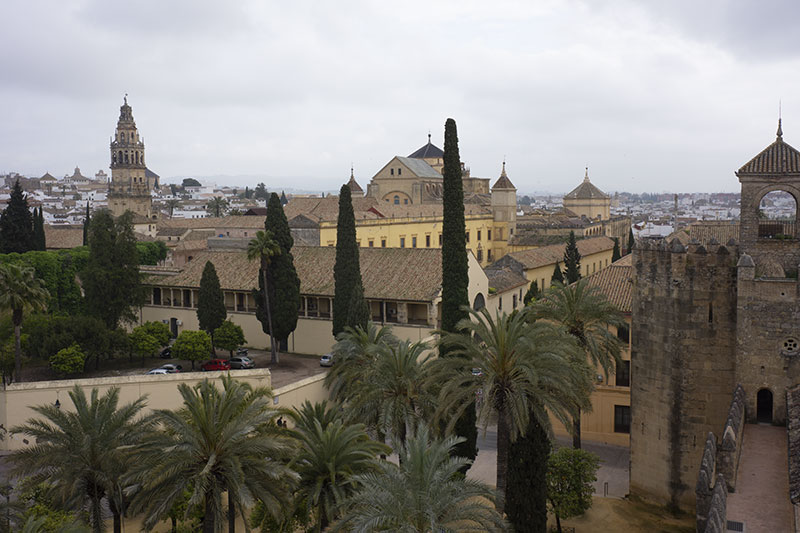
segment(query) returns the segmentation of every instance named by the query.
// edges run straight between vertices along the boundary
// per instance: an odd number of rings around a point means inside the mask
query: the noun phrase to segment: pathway
[[[787,468],[788,461],[786,428],[759,424],[746,424],[744,429],[743,444],[738,470],[735,493],[729,493],[727,497],[727,520],[744,522],[748,533],[759,533],[788,532],[794,530],[793,511],[789,498],[789,492]]]

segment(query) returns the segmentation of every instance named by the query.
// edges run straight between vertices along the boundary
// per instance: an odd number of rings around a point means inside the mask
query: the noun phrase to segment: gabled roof
[[[431,143],[431,136],[429,133],[428,138],[428,143],[417,150],[408,156],[410,158],[424,159],[425,158],[443,158],[444,152],[440,149]]]
[[[583,182],[564,197],[564,199],[610,199],[610,197],[590,182],[588,175],[588,167],[583,181]]]
[[[349,180],[347,184],[351,191],[352,192],[364,193],[363,192],[363,190],[354,178],[353,170],[351,167],[351,175]]]
[[[770,145],[744,165],[736,172],[737,176],[741,174],[755,174],[768,175],[793,173],[800,173],[800,152],[787,143],[782,140],[782,133],[781,122],[779,118],[779,122],[776,141]]]
[[[516,272],[508,267],[488,267],[483,270],[488,277],[489,287],[496,289],[499,294],[522,286],[527,286],[529,282],[526,277]]]
[[[44,175],[39,178],[41,180],[56,181],[56,178],[52,176],[49,172],[46,172]]]
[[[557,244],[533,249],[510,253],[494,263],[491,267],[496,267],[506,266],[510,263],[517,262],[524,270],[528,270],[554,264],[558,261],[563,261],[566,244]],[[576,240],[576,244],[580,255],[584,257],[597,253],[613,249],[614,241],[608,237],[602,236],[592,238]]]
[[[148,168],[145,168],[145,177],[150,178],[156,178],[160,177],[159,175],[152,171]]]
[[[497,189],[516,189],[513,184],[507,176],[505,168],[505,162],[504,160],[502,167],[501,175],[494,185],[492,186],[492,190]]]
[[[412,172],[418,177],[423,178],[435,178],[442,179],[442,175],[438,172],[425,161],[421,159],[397,156],[396,159],[402,163]]]
[[[603,269],[587,277],[587,284],[591,287],[597,287],[599,291],[605,295],[606,299],[624,313],[631,313],[632,305],[632,282],[633,270],[631,258],[631,253],[622,258]]]

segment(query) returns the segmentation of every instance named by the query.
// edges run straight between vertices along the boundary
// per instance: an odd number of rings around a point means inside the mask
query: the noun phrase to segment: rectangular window
[[[390,175],[394,175],[394,170],[392,167],[390,170]]]
[[[161,289],[156,287],[157,288],[153,288],[153,305],[161,305]]]
[[[427,247],[429,248],[431,244],[431,239],[429,234],[428,234],[425,236],[426,246]]]
[[[619,326],[617,329],[617,337],[622,341],[626,343],[629,343],[629,331],[628,327],[624,326]]]
[[[404,248],[405,246],[405,237],[400,237],[400,248]]]
[[[618,433],[630,433],[630,425],[631,419],[630,410],[630,406],[626,406],[614,405],[614,431]]]
[[[386,240],[387,239],[383,238],[381,240],[381,246],[382,248],[386,248]]]
[[[492,249],[488,249],[487,252],[487,259],[488,261],[492,261],[493,257]]]
[[[513,295],[512,296],[512,309],[516,309],[517,305],[517,295],[515,294]]]
[[[477,259],[480,263],[483,259],[483,253],[482,249],[479,248],[477,251]]]
[[[370,239],[368,242],[368,247],[374,247],[374,240]]]
[[[625,387],[630,387],[630,361],[621,361],[621,364],[617,365],[615,377],[616,377],[616,386]]]
[[[492,235],[491,229],[487,229],[487,240],[491,241]]]
[[[498,310],[502,310],[502,297],[500,296],[498,296]]]
[[[605,261],[605,266],[608,266],[608,258],[606,258]]]
[[[465,242],[468,243],[470,242],[470,233],[468,230],[465,234]]]
[[[477,230],[477,240],[480,241],[481,239],[481,234],[482,234],[481,230]]]
[[[417,238],[416,236],[412,236],[412,248],[416,248],[417,246]]]
[[[398,175],[401,175],[402,173],[402,168],[398,168],[397,173],[398,171]]]
[[[442,245],[442,235],[440,232],[438,235],[438,243],[441,248]]]

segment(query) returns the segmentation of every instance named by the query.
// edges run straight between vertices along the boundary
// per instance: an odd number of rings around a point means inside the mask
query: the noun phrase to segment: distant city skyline
[[[0,172],[63,176],[79,165],[86,176],[109,168],[109,145],[125,92],[146,145],[148,166],[166,181],[178,176],[264,176],[251,182],[230,183],[241,186],[290,184],[304,190],[335,190],[349,178],[351,163],[362,186],[395,155],[406,156],[427,142],[428,132],[441,148],[445,118],[454,117],[458,123],[461,158],[476,177],[498,178],[502,162],[520,193],[569,191],[579,183],[587,165],[592,182],[606,192],[734,192],[740,188],[734,172],[774,140],[781,99],[785,142],[800,147],[800,101],[794,96],[800,83],[800,5],[787,0],[641,3],[632,0],[516,2],[406,2],[402,6],[346,1],[331,4],[192,1],[112,3],[95,0],[72,0],[35,3],[12,0],[0,6],[8,52],[0,57]]]

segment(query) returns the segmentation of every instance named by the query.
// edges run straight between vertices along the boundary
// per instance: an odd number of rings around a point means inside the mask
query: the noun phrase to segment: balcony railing
[[[796,228],[796,221],[792,220],[762,220],[759,221],[759,226],[758,237],[761,239],[774,239],[778,240],[785,239],[794,239],[797,237]]]

